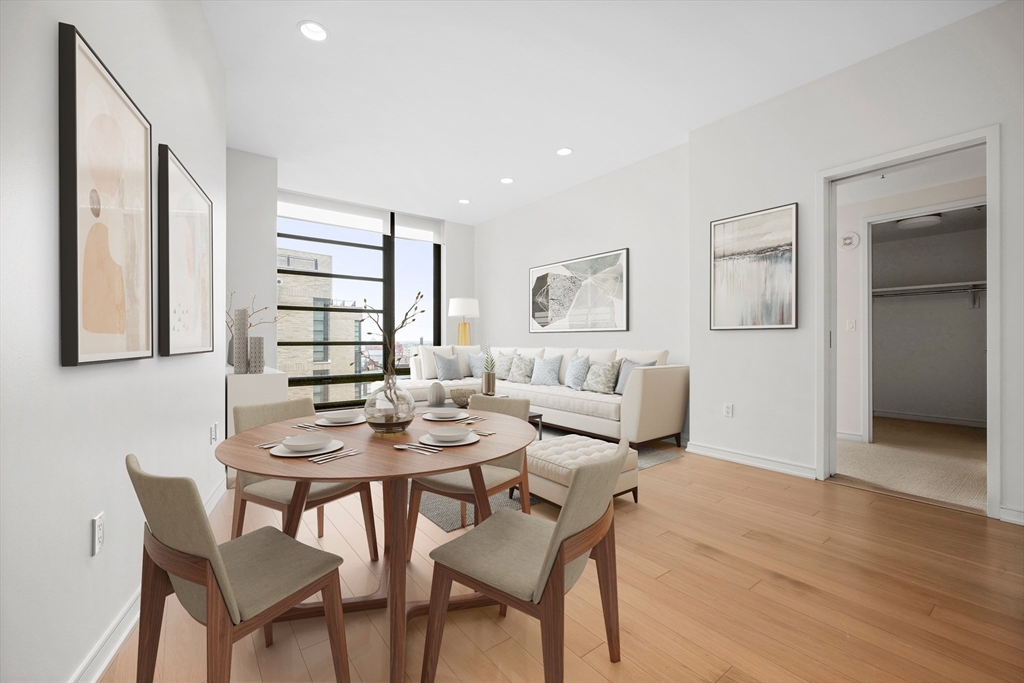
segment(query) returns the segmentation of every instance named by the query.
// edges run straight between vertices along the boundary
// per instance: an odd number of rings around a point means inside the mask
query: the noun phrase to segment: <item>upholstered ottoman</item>
[[[527,465],[529,476],[529,490],[531,494],[560,506],[564,503],[573,471],[589,458],[602,454],[615,452],[619,444],[574,434],[541,441],[536,441],[527,447]],[[614,491],[615,496],[632,492],[634,501],[638,503],[638,451],[630,447]]]

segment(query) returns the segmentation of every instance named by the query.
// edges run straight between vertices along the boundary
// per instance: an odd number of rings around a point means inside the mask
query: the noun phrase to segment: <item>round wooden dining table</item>
[[[216,458],[227,466],[259,476],[297,481],[293,497],[283,520],[283,531],[293,537],[297,535],[311,482],[353,482],[381,481],[383,486],[385,541],[380,586],[372,595],[344,597],[345,612],[387,608],[390,622],[390,677],[392,681],[404,681],[407,619],[427,613],[428,601],[406,604],[406,564],[408,485],[411,478],[468,469],[482,519],[486,519],[491,512],[481,469],[482,465],[523,449],[534,440],[535,432],[530,424],[516,418],[491,412],[466,410],[487,419],[474,425],[481,430],[495,433],[469,445],[444,448],[440,453],[427,455],[409,450],[398,450],[395,446],[416,442],[431,429],[445,423],[425,420],[418,415],[403,434],[376,434],[366,423],[322,428],[344,443],[344,449],[358,449],[360,453],[318,464],[303,457],[277,457],[256,445],[303,433],[295,425],[314,421],[311,416],[264,425],[235,435],[222,442],[216,449]],[[324,614],[322,604],[303,603],[275,619],[281,621],[316,617]],[[451,597],[449,609],[466,609],[496,603],[478,594]]]

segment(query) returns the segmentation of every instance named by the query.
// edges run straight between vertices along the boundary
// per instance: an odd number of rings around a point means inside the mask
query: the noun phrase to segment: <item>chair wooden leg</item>
[[[423,658],[423,666],[421,674],[421,683],[433,683],[436,673],[452,584],[452,580],[443,567],[435,564],[433,572],[428,619]]]
[[[634,487],[631,491],[634,499],[634,503],[638,503],[638,487]]]
[[[325,513],[323,505],[317,507],[317,523],[318,527],[317,538],[323,538],[324,534],[324,519]]]
[[[514,497],[515,486],[511,486],[513,487],[510,487],[508,492],[509,494],[509,498],[511,501]]]
[[[561,683],[564,679],[564,562],[560,553],[556,560],[540,603],[541,611],[540,615],[543,663],[545,683]]]
[[[230,683],[230,677],[232,653],[232,637],[233,625],[218,584],[211,567],[207,573],[206,589],[207,601],[207,683]]]
[[[375,562],[379,560],[376,533],[371,490],[369,484],[365,484],[360,492],[360,496],[362,505],[365,531],[367,538],[370,559]]]
[[[519,485],[521,501],[521,511],[526,514],[531,514],[531,509],[529,488],[528,479],[528,474],[524,471]]]
[[[474,525],[479,526],[482,522],[481,514],[479,505],[474,505]]]
[[[236,485],[234,489],[234,500],[231,537],[233,539],[242,535],[243,525],[246,506],[246,500],[242,497],[240,488],[236,477]]]
[[[349,683],[350,679],[345,629],[344,625],[342,599],[339,574],[335,570],[330,580],[322,590],[322,594],[336,680],[340,683]]]
[[[157,566],[144,547],[143,560],[137,669],[137,682],[150,683],[154,680],[162,621],[166,597],[170,591],[170,581],[166,571]]]
[[[273,628],[273,622],[269,622],[263,626],[265,645],[268,648],[272,646],[274,641]]]
[[[499,615],[503,617],[507,616],[507,611],[508,607],[506,604],[502,603],[499,606]]]
[[[614,526],[614,521],[604,537],[594,548],[591,555],[596,559],[598,576],[610,661],[615,662],[620,661],[620,648],[617,585],[617,577]]]
[[[467,503],[460,501],[460,524],[461,528],[465,528],[467,520]]]
[[[419,514],[420,503],[423,490],[413,481],[410,493],[407,526],[407,561],[411,561],[413,553],[413,548]]]

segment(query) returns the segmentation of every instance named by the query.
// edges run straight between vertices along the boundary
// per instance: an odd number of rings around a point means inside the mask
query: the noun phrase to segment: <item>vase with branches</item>
[[[234,345],[233,341],[236,333],[242,334],[247,338],[249,330],[259,325],[276,323],[287,314],[276,315],[269,319],[267,318],[270,307],[266,306],[257,309],[255,302],[256,295],[252,292],[249,306],[244,307],[246,324],[244,330],[235,330],[236,325],[233,307],[233,299],[236,292],[232,289],[228,294],[228,301],[225,313],[225,321],[227,329],[231,337],[227,345],[228,356],[227,361],[228,365],[234,365]]]
[[[412,421],[415,415],[415,398],[407,391],[398,385],[395,352],[397,333],[414,322],[418,314],[424,312],[419,307],[423,298],[422,292],[418,292],[414,301],[394,328],[393,334],[387,335],[381,314],[372,312],[368,303],[364,298],[364,308],[368,310],[363,320],[372,322],[378,330],[367,333],[371,338],[380,336],[383,355],[384,382],[368,396],[365,405],[366,419],[371,428],[380,433],[393,433],[402,432]],[[359,350],[363,358],[371,360],[362,349]]]

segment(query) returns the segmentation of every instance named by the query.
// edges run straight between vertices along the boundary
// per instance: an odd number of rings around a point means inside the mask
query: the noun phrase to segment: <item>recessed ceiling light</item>
[[[567,156],[573,153],[573,149],[565,147],[557,150],[556,153],[561,156]]]
[[[927,216],[922,216],[901,220],[896,223],[897,229],[916,229],[937,226],[943,221],[940,215],[929,215]]]
[[[298,23],[298,28],[303,35],[310,40],[317,42],[321,42],[326,40],[328,36],[327,30],[319,23],[309,20],[305,20]]]
[[[503,177],[505,178],[501,178],[500,182],[504,184],[510,184],[514,182],[513,178],[507,177]]]
[[[470,200],[466,199],[461,199],[457,201],[461,204],[469,204],[470,202]]]

